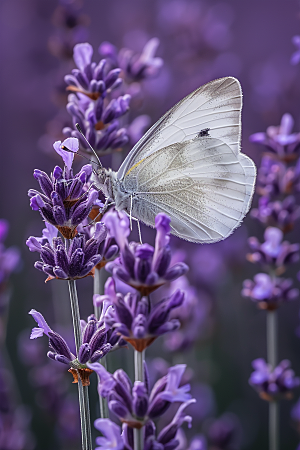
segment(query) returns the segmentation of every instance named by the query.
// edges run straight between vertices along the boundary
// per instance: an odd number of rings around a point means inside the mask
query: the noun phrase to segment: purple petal
[[[44,334],[45,333],[48,337],[50,332],[52,331],[50,327],[48,325],[42,314],[37,311],[33,309],[29,312],[37,323]],[[34,334],[33,332],[30,338],[33,339],[40,336],[37,336],[36,330]],[[39,335],[41,336],[42,334]]]
[[[31,252],[36,252],[34,251],[40,252],[42,248],[42,246],[38,239],[32,236],[27,239],[26,244]]]
[[[103,437],[97,437],[96,442],[98,450],[124,450],[124,445],[123,440],[121,436],[121,428],[115,423],[108,419],[97,419],[94,423],[95,428],[100,431],[103,435]]]
[[[74,154],[78,151],[79,147],[79,142],[77,138],[70,137],[65,140],[61,143],[61,141],[56,141],[53,145],[53,146],[55,150],[62,158],[64,162],[68,169],[69,170],[71,169],[74,158]],[[67,147],[71,152],[62,149],[63,146]],[[70,153],[73,152],[75,153]]]
[[[44,333],[44,330],[42,328],[36,327],[34,328],[33,328],[31,332],[30,339],[35,339],[39,337],[42,337]]]
[[[106,397],[109,393],[114,387],[116,383],[116,382],[112,375],[99,363],[92,363],[94,364],[87,363],[87,367],[91,368],[90,369],[95,371],[99,377],[99,379],[98,390],[101,396]]]
[[[76,65],[79,69],[79,70],[84,71],[85,67],[89,64],[91,63],[91,61],[93,53],[93,47],[88,43],[79,43],[81,44],[76,44],[73,51],[73,58]]]
[[[42,231],[43,238],[44,236],[48,241],[51,246],[52,246],[52,242],[53,238],[57,237],[58,232],[57,228],[53,225],[47,222],[45,222],[46,229],[45,227]]]

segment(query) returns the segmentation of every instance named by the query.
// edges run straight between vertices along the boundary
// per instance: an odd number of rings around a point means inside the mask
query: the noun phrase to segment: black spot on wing
[[[202,137],[209,136],[209,134],[210,128],[207,128],[203,129],[198,133],[197,137]]]

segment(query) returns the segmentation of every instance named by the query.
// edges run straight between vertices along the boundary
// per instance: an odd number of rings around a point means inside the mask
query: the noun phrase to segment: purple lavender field
[[[300,257],[300,13],[298,2],[218,0],[117,0],[113,2],[74,0],[4,0],[0,5],[2,78],[2,133],[0,241],[0,450],[263,450],[300,450],[300,327],[299,304]],[[170,234],[175,221],[163,205],[154,211],[149,202],[145,210],[153,219],[154,229],[141,224],[141,237],[136,221],[112,205],[114,190],[99,165],[117,171],[129,152],[151,126],[175,104],[200,86],[224,76],[239,79],[243,93],[241,151],[257,165],[257,177],[251,209],[239,227],[236,216],[227,228],[234,233],[209,227],[202,233],[218,243],[193,243]],[[202,125],[193,138],[209,142],[211,129]],[[218,223],[221,209],[224,218],[237,210],[221,207],[208,213]],[[236,185],[246,185],[244,171],[235,178]],[[145,160],[142,152],[125,176]],[[220,84],[238,89],[238,83],[231,78]],[[239,107],[230,105],[229,118],[239,113]],[[134,218],[135,197],[127,197]]]

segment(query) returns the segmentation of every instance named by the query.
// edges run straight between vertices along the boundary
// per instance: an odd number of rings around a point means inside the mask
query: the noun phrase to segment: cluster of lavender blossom
[[[253,280],[245,280],[242,293],[246,297],[250,298],[261,309],[266,310],[270,319],[272,315],[276,321],[276,310],[283,304],[298,298],[299,292],[293,285],[293,279],[282,277],[289,265],[299,261],[300,244],[292,244],[284,239],[284,235],[293,229],[295,224],[300,217],[300,208],[297,201],[297,195],[299,191],[299,167],[300,133],[292,133],[293,120],[290,114],[284,114],[279,127],[270,126],[265,133],[256,133],[250,137],[250,141],[265,146],[265,151],[258,172],[257,194],[259,194],[258,207],[251,210],[251,215],[266,227],[264,234],[264,242],[260,243],[256,237],[251,237],[248,242],[252,252],[246,258],[251,262],[259,265],[265,271],[256,274]],[[251,376],[249,382],[258,392],[261,398],[270,401],[275,401],[281,398],[291,398],[293,390],[300,385],[300,379],[294,375],[290,361],[284,360],[278,364],[277,357],[277,348],[268,352],[268,363],[262,359],[256,359],[253,363],[254,371]],[[276,338],[276,330],[274,330],[273,338]],[[272,343],[276,348],[276,342]],[[272,329],[268,331],[272,334]]]
[[[149,297],[153,291],[185,274],[189,268],[182,261],[171,265],[170,236],[170,219],[162,213],[156,217],[156,235],[155,246],[128,241],[129,229],[129,220],[124,213],[110,210],[104,214],[101,221],[89,227],[85,225],[94,205],[99,207],[98,192],[90,181],[91,171],[90,166],[84,166],[75,176],[72,167],[74,154],[63,150],[64,146],[76,152],[79,145],[77,138],[69,137],[62,143],[57,141],[53,147],[64,160],[64,169],[56,166],[50,176],[36,169],[33,175],[40,185],[40,191],[29,190],[31,208],[39,211],[46,224],[42,237],[31,237],[26,241],[30,251],[39,253],[41,259],[35,263],[35,267],[47,275],[47,280],[56,279],[74,281],[94,274],[98,267],[105,267],[113,276],[106,282],[104,295],[94,295],[94,305],[101,308],[100,318],[91,313],[86,322],[81,320],[80,344],[74,351],[59,333],[51,329],[41,313],[35,310],[29,311],[39,326],[32,330],[31,339],[37,338],[45,334],[49,339],[49,358],[66,365],[77,383],[88,386],[90,374],[95,371],[99,376],[98,393],[107,400],[109,410],[123,422],[123,431],[106,417],[97,420],[95,426],[105,435],[97,440],[98,448],[134,449],[134,429],[143,429],[144,449],[177,449],[179,444],[177,437],[178,431],[184,422],[191,424],[191,417],[184,411],[194,400],[189,393],[189,384],[182,385],[182,378],[186,365],[170,367],[167,374],[157,381],[151,391],[145,362],[143,380],[137,380],[132,384],[126,373],[121,368],[112,375],[99,362],[111,352],[121,348],[128,343],[141,355],[160,335],[177,330],[180,326],[179,320],[171,317],[172,311],[184,303],[184,292],[178,289],[168,298],[155,302]],[[180,405],[172,421],[158,433],[154,421],[166,412],[173,403]],[[116,284],[118,280],[134,289],[125,295],[116,292]]]
[[[74,125],[78,123],[89,142],[100,155],[122,150],[128,142],[136,143],[142,135],[145,128],[150,122],[150,118],[146,115],[138,115],[129,122],[128,117],[131,100],[142,95],[141,82],[158,74],[163,64],[162,59],[154,56],[160,41],[156,37],[147,42],[140,55],[128,49],[121,49],[119,53],[112,44],[105,42],[99,46],[99,54],[105,57],[97,63],[92,61],[93,49],[89,43],[78,43],[74,46],[73,57],[76,67],[72,72],[64,77],[67,88],[68,96],[66,108],[72,120],[72,126],[64,126],[63,131],[64,137],[74,137],[78,138],[81,148],[90,153],[90,148]],[[67,123],[64,119],[59,120],[59,116],[63,117],[62,112],[57,118],[57,124]],[[54,125],[53,130],[56,134],[61,135],[57,131]]]

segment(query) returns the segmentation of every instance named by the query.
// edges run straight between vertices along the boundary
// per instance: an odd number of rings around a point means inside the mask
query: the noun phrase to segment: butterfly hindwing
[[[232,148],[221,140],[210,137],[200,137],[186,142],[173,144],[151,154],[133,167],[123,181],[124,189],[128,192],[134,192],[132,215],[148,225],[154,226],[155,216],[160,212],[164,212],[170,216],[172,233],[182,238],[193,242],[204,243],[216,242],[229,236],[241,222],[249,208],[253,192],[256,171],[255,166],[251,159],[242,154],[235,154]]]

